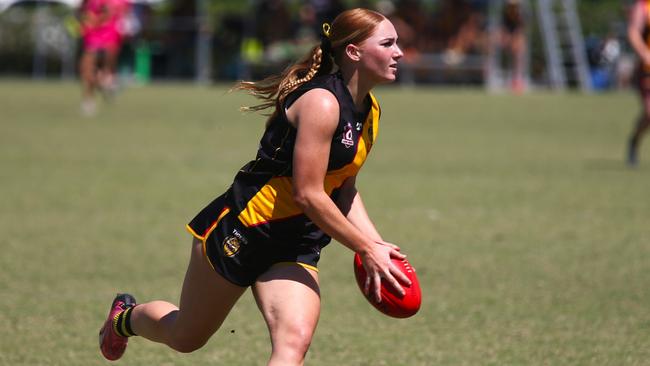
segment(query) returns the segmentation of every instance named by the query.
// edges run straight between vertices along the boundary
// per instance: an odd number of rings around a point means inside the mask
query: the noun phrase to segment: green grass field
[[[383,110],[379,139],[358,180],[368,210],[386,239],[401,245],[418,271],[423,293],[422,310],[406,321],[386,318],[364,301],[352,277],[352,253],[334,242],[325,250],[321,261],[322,311],[320,323],[306,363],[312,365],[650,365],[650,199],[650,148],[643,149],[641,166],[633,171],[623,164],[624,143],[639,105],[632,93],[596,95],[486,95],[482,91],[385,88],[376,91]],[[72,84],[0,81],[0,323],[3,327],[0,343],[0,365],[103,365],[97,345],[97,333],[115,291],[130,291],[140,300],[163,299],[177,302],[191,244],[183,226],[198,210],[228,186],[237,169],[254,156],[264,123],[259,115],[239,113],[237,106],[253,101],[242,94],[226,94],[227,86],[158,85],[125,90],[112,106],[102,104],[96,118],[82,118],[79,113],[79,88]],[[222,328],[203,349],[185,356],[138,338],[132,340],[121,365],[264,365],[270,350],[266,327],[250,294],[246,293]]]

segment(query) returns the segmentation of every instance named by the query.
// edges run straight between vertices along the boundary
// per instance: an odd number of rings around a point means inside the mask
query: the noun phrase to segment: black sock
[[[128,337],[136,335],[132,329],[130,322],[131,312],[134,306],[132,306],[117,314],[113,322],[114,329],[117,334],[124,337]]]

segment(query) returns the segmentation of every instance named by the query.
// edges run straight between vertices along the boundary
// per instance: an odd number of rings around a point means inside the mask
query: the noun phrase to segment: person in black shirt
[[[320,314],[320,296],[317,265],[321,251],[333,238],[360,255],[368,275],[365,287],[365,293],[380,302],[380,284],[382,279],[403,294],[401,284],[410,285],[409,279],[392,264],[391,258],[405,258],[396,245],[384,241],[370,219],[355,185],[356,176],[376,141],[381,111],[378,102],[370,91],[375,85],[395,81],[398,60],[404,55],[397,44],[397,35],[392,23],[379,13],[364,9],[353,9],[341,13],[331,24],[323,24],[322,40],[305,58],[278,75],[258,82],[241,82],[238,87],[260,97],[261,104],[247,108],[254,111],[272,109],[256,157],[239,171],[229,189],[197,214],[186,227],[194,237],[191,256],[178,307],[162,300],[138,304],[130,294],[120,294],[115,298],[104,326],[100,332],[100,348],[107,359],[117,359],[124,353],[128,336],[139,335],[182,352],[190,352],[202,347],[218,329],[240,296],[250,286],[270,332],[272,347],[269,365],[303,365]]]
[[[501,45],[510,56],[510,63],[512,72],[511,83],[511,88],[516,94],[525,91],[525,56],[527,45],[525,25],[525,17],[522,4],[520,0],[507,0],[503,8],[500,41]]]

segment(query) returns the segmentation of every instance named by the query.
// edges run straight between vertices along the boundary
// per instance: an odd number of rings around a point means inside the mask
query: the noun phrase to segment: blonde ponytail
[[[302,60],[284,70],[281,74],[269,77],[258,82],[242,81],[237,84],[234,89],[239,90],[243,90],[263,101],[262,103],[252,106],[241,107],[241,111],[261,111],[272,107],[276,108],[273,114],[277,111],[277,107],[283,103],[287,95],[298,88],[301,85],[309,81],[319,74],[331,73],[332,69],[331,62],[327,63],[331,66],[326,69],[322,67],[324,54],[319,44],[313,48]],[[331,57],[326,54],[325,57]]]
[[[304,77],[291,80],[290,78],[286,78],[283,82],[279,87],[279,101],[282,102],[288,94],[295,90],[299,86],[311,80],[317,73],[321,65],[322,57],[323,53],[320,47],[316,47],[312,55],[312,62],[310,68]],[[297,78],[297,72],[296,75]]]

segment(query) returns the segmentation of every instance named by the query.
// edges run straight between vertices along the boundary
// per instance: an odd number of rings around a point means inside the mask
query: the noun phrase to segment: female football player
[[[630,44],[638,55],[639,59],[635,75],[638,89],[641,101],[641,111],[632,133],[628,141],[627,158],[628,165],[635,166],[638,164],[638,148],[642,137],[644,133],[650,125],[650,1],[646,0],[638,0],[633,6],[630,13],[630,19],[628,27],[628,36]]]
[[[249,286],[270,331],[272,350],[268,365],[302,365],[313,336],[320,313],[319,279],[317,265],[322,248],[333,238],[360,255],[368,275],[365,287],[366,294],[380,302],[380,283],[382,279],[402,293],[401,284],[410,285],[410,281],[390,260],[405,258],[396,245],[384,241],[369,218],[355,183],[356,176],[372,147],[377,136],[380,111],[378,102],[370,91],[375,85],[395,81],[398,61],[403,55],[397,44],[397,35],[392,23],[379,13],[362,8],[342,12],[330,25],[324,23],[322,41],[304,59],[278,75],[259,82],[241,82],[238,87],[259,97],[262,102],[250,110],[272,109],[256,158],[241,169],[230,188],[201,211],[187,226],[193,237],[191,257],[183,285],[179,307],[161,300],[138,304],[129,294],[119,294],[112,303],[108,317],[100,333],[100,347],[105,357],[114,361],[123,354],[129,336],[138,335],[153,341],[163,343],[180,352],[191,352],[203,346],[218,329],[236,302]]]

